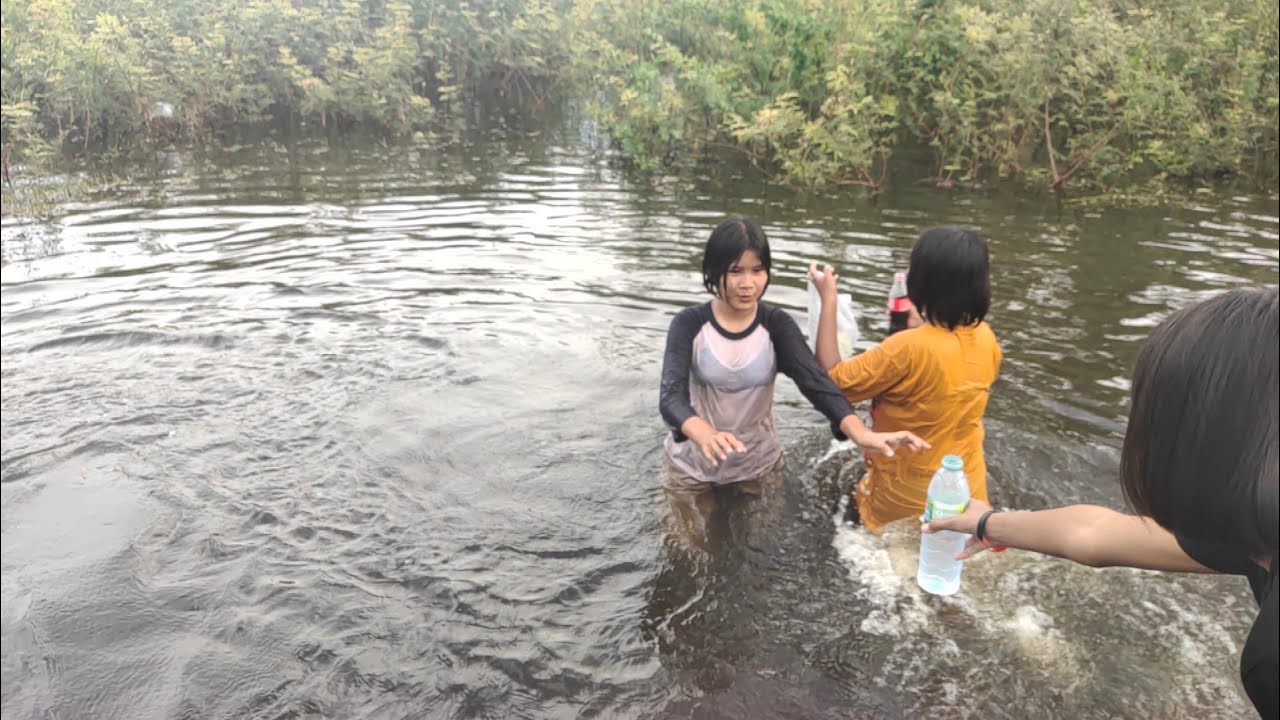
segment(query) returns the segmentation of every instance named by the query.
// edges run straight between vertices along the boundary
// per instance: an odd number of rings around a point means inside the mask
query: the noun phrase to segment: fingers
[[[894,451],[892,446],[885,435],[872,433],[861,446],[866,452],[874,452],[882,454],[887,457],[894,457]]]
[[[943,530],[953,530],[971,535],[976,531],[976,524],[982,513],[991,508],[988,503],[976,498],[970,498],[968,505],[962,514],[956,515],[951,515],[936,517],[922,526],[922,532],[931,533]]]
[[[975,515],[979,515],[990,507],[986,503],[975,498],[971,498],[969,506],[963,514],[956,516],[947,516],[935,518],[928,522],[922,523],[921,528],[922,534],[932,534],[944,530],[948,530],[965,533],[967,537],[964,546],[954,557],[959,560],[965,560],[987,550],[996,553],[1004,552],[1008,547],[995,547],[978,540],[975,536]]]
[[[809,262],[808,277],[813,284],[821,289],[836,289],[838,277],[835,273],[834,268],[830,265],[825,265],[819,268],[817,262]]]
[[[823,283],[822,281],[823,290],[830,293],[836,293],[838,277],[835,273],[834,268],[827,264],[823,269]]]
[[[718,462],[716,456],[716,450],[713,442],[708,442],[700,446],[702,451],[702,452],[707,461],[714,467],[718,466]],[[720,459],[724,459],[722,455]]]
[[[979,499],[971,497],[965,515],[974,517],[974,521],[976,524],[976,518],[980,517],[982,513],[991,508],[990,504]]]
[[[731,434],[726,432],[721,434],[718,439],[721,452],[721,459],[727,459],[727,454],[740,453],[746,453],[746,447]]]
[[[722,434],[718,434],[714,439],[715,449],[721,461],[727,460],[729,454],[735,452],[735,450],[727,439]]]
[[[746,453],[746,448],[732,433],[724,432],[718,432],[700,446],[705,458],[714,466],[718,466],[719,462],[727,460],[730,453]]]
[[[988,548],[972,536],[969,536],[960,552],[955,555],[955,559],[964,560],[982,552]],[[939,518],[921,525],[921,532],[924,534],[932,534],[942,530],[950,530],[955,528],[949,527],[951,518]]]
[[[894,444],[900,446],[904,446],[911,450],[916,451],[929,449],[931,446],[928,442],[908,431],[897,432]]]
[[[810,262],[809,267],[808,276],[810,281],[816,288],[821,289],[826,285],[826,278],[821,270],[815,262]]]
[[[729,445],[732,450],[740,453],[744,453],[747,451],[746,446],[742,443],[731,433],[725,432],[723,434]]]
[[[931,534],[944,530],[956,530],[957,518],[960,516],[945,516],[943,517],[937,517],[927,522],[922,524],[921,529],[922,533]]]
[[[861,444],[864,450],[871,452],[877,452],[889,457],[894,457],[894,448],[901,447],[914,451],[929,449],[930,444],[909,431],[899,431],[891,433],[871,433]]]
[[[951,530],[947,526],[947,518],[935,518],[920,526],[920,531],[928,536],[931,536],[939,530]]]
[[[727,455],[720,442],[720,433],[716,433],[700,445],[702,451],[704,456],[713,467],[718,466],[719,462],[727,459]]]
[[[967,539],[964,546],[960,552],[955,555],[956,559],[960,560],[964,560],[982,552],[987,549],[982,543],[971,537]]]

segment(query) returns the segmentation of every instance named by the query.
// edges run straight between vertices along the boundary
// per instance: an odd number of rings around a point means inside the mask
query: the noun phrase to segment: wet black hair
[[[923,231],[912,248],[907,281],[908,296],[924,320],[954,330],[957,326],[978,324],[984,319],[990,305],[989,252],[985,241],[974,231],[957,227],[933,227]]]
[[[756,252],[769,275],[765,285],[766,291],[771,277],[771,259],[768,241],[764,231],[760,224],[754,219],[745,217],[733,217],[721,222],[712,232],[705,246],[702,264],[703,285],[708,291],[719,298],[721,281],[734,263],[749,249]]]
[[[1121,456],[1121,483],[1129,506],[1177,535],[1224,542],[1254,556],[1275,554],[1280,543],[1278,443],[1278,408],[1280,404],[1280,318],[1277,288],[1234,289],[1175,312],[1154,330],[1138,354],[1133,373],[1130,416]]]

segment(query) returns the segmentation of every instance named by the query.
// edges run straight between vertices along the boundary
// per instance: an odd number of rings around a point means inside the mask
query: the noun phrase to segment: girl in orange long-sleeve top
[[[878,397],[874,430],[881,432],[909,431],[929,442],[931,450],[892,456],[867,456],[867,471],[856,486],[851,501],[866,528],[873,531],[894,520],[922,515],[930,479],[946,453],[962,456],[973,497],[987,500],[983,419],[991,386],[997,377],[1002,354],[992,330],[984,320],[990,304],[989,255],[985,241],[975,232],[950,226],[926,229],[913,245],[907,277],[908,295],[920,317],[919,325],[891,335],[874,348],[841,362],[836,339],[836,277],[829,265],[821,272],[813,265],[809,273],[823,300],[816,351],[818,361],[851,403]]]

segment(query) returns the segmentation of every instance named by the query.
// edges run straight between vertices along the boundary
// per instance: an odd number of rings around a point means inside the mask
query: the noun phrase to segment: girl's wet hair
[[[986,242],[974,231],[957,227],[935,227],[924,230],[912,247],[907,284],[908,296],[924,320],[953,330],[959,326],[976,325],[984,319],[990,307],[989,254]]]
[[[712,232],[705,247],[702,265],[703,284],[707,291],[718,297],[722,280],[729,269],[745,251],[752,250],[756,252],[771,278],[771,260],[768,241],[763,229],[756,220],[745,217],[734,217],[721,222]],[[769,286],[766,280],[765,290]]]
[[[1133,375],[1130,416],[1122,452],[1120,471],[1125,497],[1135,512],[1153,517],[1163,527],[1181,536],[1221,541],[1255,556],[1274,555],[1280,543],[1278,445],[1280,341],[1277,289],[1235,289],[1175,312],[1154,330],[1138,354]]]

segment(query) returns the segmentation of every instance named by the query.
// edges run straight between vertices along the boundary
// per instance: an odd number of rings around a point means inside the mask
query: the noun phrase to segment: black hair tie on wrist
[[[976,539],[985,545],[988,544],[985,538],[986,523],[991,515],[998,511],[994,509],[989,509],[981,515],[977,523],[975,534]]]

